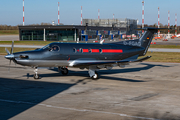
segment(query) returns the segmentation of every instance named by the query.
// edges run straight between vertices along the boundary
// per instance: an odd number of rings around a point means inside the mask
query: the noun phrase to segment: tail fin
[[[141,42],[141,47],[145,48],[146,49],[142,52],[144,53],[139,54],[140,56],[144,56],[146,54],[149,47],[154,36],[154,33],[157,33],[159,29],[160,30],[166,30],[169,28],[154,28],[146,27],[148,28],[138,29],[136,30],[145,30],[145,32],[139,40],[140,44]]]
[[[141,54],[140,52],[139,56],[144,56],[146,54],[149,47],[154,36],[154,33],[157,33],[159,29],[160,30],[166,30],[169,28],[152,28],[148,27],[146,28],[136,29],[139,30],[143,30],[145,31],[141,38],[139,39],[133,40],[123,41],[115,43],[116,44],[122,44],[132,46],[137,46],[145,48],[145,49]]]
[[[140,54],[140,56],[144,56],[147,52],[153,38],[155,32],[156,33],[158,31],[157,28],[151,29],[147,28],[143,29],[145,30],[144,34],[142,36],[139,40],[140,44],[141,42],[141,47],[145,48],[145,51],[144,49],[143,53]]]

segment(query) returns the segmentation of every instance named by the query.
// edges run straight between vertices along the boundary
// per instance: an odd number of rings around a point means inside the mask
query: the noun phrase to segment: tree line
[[[14,26],[8,25],[0,25],[0,30],[18,30],[18,26],[21,26],[19,25]],[[31,24],[28,26],[32,26],[45,25],[53,25],[50,23],[42,23],[40,24]],[[61,22],[60,25],[63,25]]]
[[[18,30],[18,26],[5,25],[0,25],[0,30]]]

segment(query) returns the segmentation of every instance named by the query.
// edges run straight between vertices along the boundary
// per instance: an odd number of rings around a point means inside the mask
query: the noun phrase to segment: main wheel
[[[60,68],[62,69],[61,72],[63,75],[67,75],[68,73],[68,69],[66,68]]]
[[[39,75],[38,74],[34,74],[34,79],[39,79]]]
[[[97,72],[95,72],[95,75],[91,77],[94,81],[95,80],[99,79],[99,76]]]

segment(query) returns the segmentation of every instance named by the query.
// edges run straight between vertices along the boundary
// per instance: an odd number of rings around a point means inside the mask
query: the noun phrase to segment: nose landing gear
[[[35,73],[33,77],[35,78],[33,79],[39,79],[39,76],[37,67],[36,66],[34,71]]]

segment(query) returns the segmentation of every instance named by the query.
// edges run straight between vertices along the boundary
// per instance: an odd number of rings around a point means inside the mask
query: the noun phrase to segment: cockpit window
[[[59,51],[60,50],[59,46],[55,45],[53,46],[52,46],[50,51]]]
[[[50,48],[49,45],[49,44],[41,48],[41,49],[45,50],[43,49],[49,49]]]

